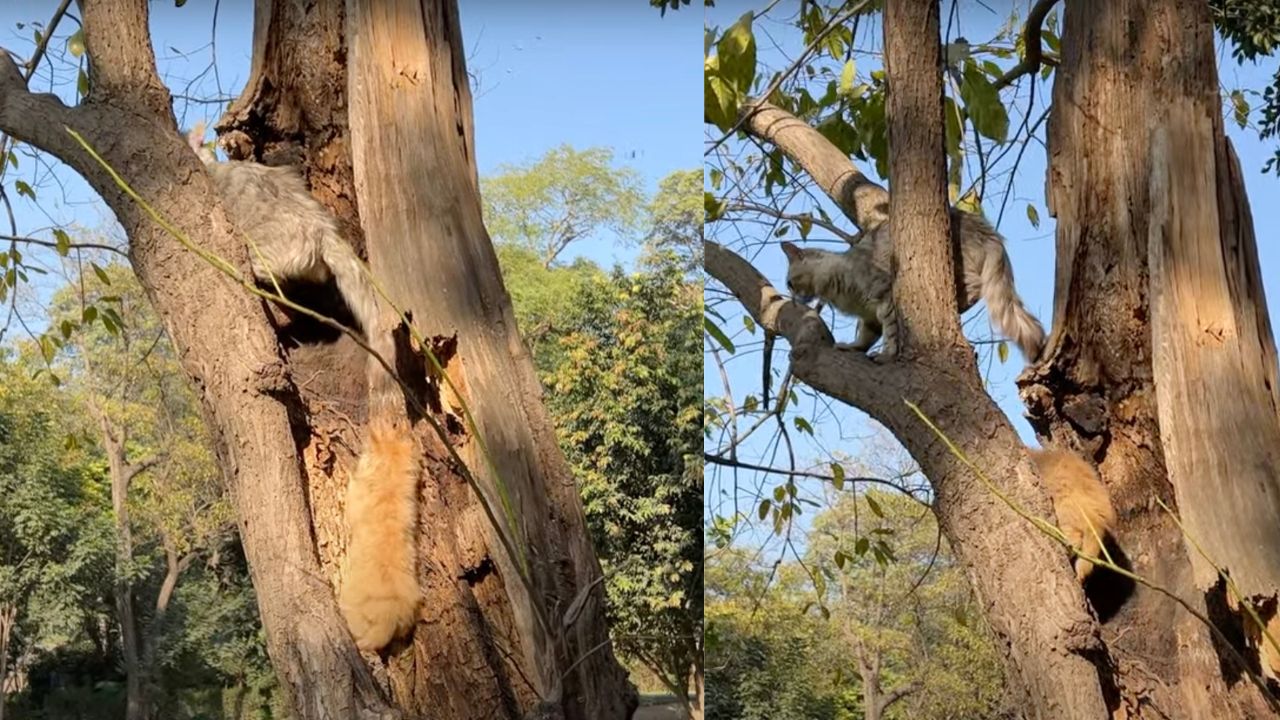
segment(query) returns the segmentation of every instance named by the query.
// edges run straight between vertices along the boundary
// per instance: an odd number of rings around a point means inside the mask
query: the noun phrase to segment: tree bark
[[[899,311],[900,344],[907,356],[925,356],[954,363],[958,369],[977,366],[961,331],[956,296],[957,281],[954,258],[960,252],[951,240],[946,184],[946,154],[942,152],[944,117],[941,42],[932,42],[922,51],[920,39],[940,37],[938,0],[888,0],[884,7],[885,68],[889,79],[885,101],[889,143],[889,168],[895,186],[889,202],[889,223],[895,242],[893,299]]]
[[[4,720],[8,694],[8,657],[12,635],[12,631],[16,622],[17,608],[16,604],[2,604],[0,608],[0,720]]]
[[[1260,285],[1250,217],[1238,168],[1222,130],[1212,26],[1203,3],[1126,1],[1067,4],[1049,128],[1049,207],[1057,218],[1057,270],[1053,330],[1042,367],[1021,381],[1033,424],[1043,436],[1079,449],[1096,460],[1118,511],[1117,543],[1133,571],[1178,595],[1209,615],[1241,650],[1239,618],[1232,616],[1215,572],[1199,556],[1154,498],[1176,508],[1189,534],[1250,596],[1274,595],[1277,588],[1278,494],[1275,352]],[[1117,581],[1101,587],[1110,672],[1103,677],[1115,704],[1135,717],[1247,718],[1275,713],[1226,647],[1168,597],[1140,587],[1129,597],[1112,598]]]

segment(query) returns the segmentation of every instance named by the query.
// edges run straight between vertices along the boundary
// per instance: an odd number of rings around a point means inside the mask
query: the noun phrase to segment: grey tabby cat
[[[392,333],[397,323],[395,314],[381,300],[369,278],[367,269],[343,236],[333,215],[311,195],[297,168],[268,166],[253,162],[234,161],[218,162],[213,152],[203,144],[204,124],[199,124],[187,134],[188,143],[205,165],[232,220],[253,243],[250,249],[251,269],[256,281],[270,286],[272,279],[324,283],[333,277],[341,296],[359,324],[370,347],[394,366],[395,348]],[[396,402],[398,385],[371,355],[367,370],[371,405]]]
[[[880,358],[892,358],[898,351],[897,310],[892,297],[892,240],[886,223],[860,234],[850,249],[842,253],[802,248],[786,241],[781,246],[789,262],[787,284],[792,295],[806,302],[816,297],[860,321],[856,341],[838,347],[866,352],[883,334],[884,344]],[[959,310],[964,313],[980,299],[985,300],[989,315],[999,333],[1018,346],[1028,363],[1037,360],[1044,346],[1045,333],[1039,321],[1027,311],[1016,292],[1011,265],[1000,234],[982,217],[952,208],[950,230],[959,236],[961,269],[964,282],[964,300]]]
[[[396,381],[371,354],[367,366],[370,422],[362,452],[348,484],[346,498],[347,543],[338,604],[359,650],[380,650],[415,625],[420,594],[415,568],[419,458],[411,433],[400,425],[394,402],[400,397]],[[198,124],[187,136],[188,143],[205,164],[231,220],[250,242],[251,271],[258,282],[270,285],[274,280],[335,281],[340,294],[364,332],[368,344],[390,363],[395,364],[394,330],[399,319],[377,293],[364,265],[343,237],[334,216],[312,196],[297,169],[241,161],[217,162],[213,152],[203,145],[204,126]]]

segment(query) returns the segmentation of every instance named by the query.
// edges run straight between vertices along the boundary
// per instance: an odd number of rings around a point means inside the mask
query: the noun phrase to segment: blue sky
[[[566,143],[580,149],[600,145],[615,150],[615,162],[638,170],[650,193],[668,172],[700,167],[701,80],[693,69],[702,35],[701,15],[695,9],[661,15],[642,0],[591,3],[460,0],[467,68],[479,78],[473,89],[478,167],[483,176],[501,165],[532,161],[553,147]],[[179,9],[166,0],[151,3],[153,41],[160,73],[175,94],[199,98],[229,98],[238,94],[250,70],[252,0],[220,0],[215,35],[211,0],[191,0]],[[20,152],[20,169],[4,179],[14,201],[18,233],[47,238],[53,225],[77,225],[96,230],[115,222],[83,181],[59,165],[40,169]],[[46,22],[57,4],[51,0],[5,0],[0,3],[0,45],[26,58],[33,46],[32,21]],[[73,100],[76,68],[71,56],[58,57],[75,25],[65,20],[53,39],[56,85],[46,67],[37,75],[32,87]],[[570,251],[606,265],[632,260],[636,249],[606,233],[582,241]],[[201,104],[174,97],[179,123],[185,127],[202,118],[215,118],[224,105]],[[36,189],[38,204],[12,193],[13,180],[23,179]],[[35,279],[42,296],[53,281]],[[208,66],[216,48],[216,73]]]
[[[1046,157],[1042,144],[1032,143],[1019,165],[999,228],[1006,237],[1018,291],[1029,309],[1049,328],[1052,318],[1054,259],[1054,223],[1044,203]],[[1240,157],[1253,212],[1263,279],[1274,324],[1280,317],[1280,250],[1274,238],[1280,223],[1280,207],[1272,201],[1280,187],[1280,178],[1260,173],[1263,163],[1274,153],[1276,140],[1260,141],[1254,128],[1241,129],[1228,119],[1227,130]],[[874,435],[873,424],[863,413],[839,404],[807,401],[796,412],[812,422],[816,433],[810,439],[788,422],[798,467],[822,466],[842,454],[866,459],[875,471],[876,460],[897,460]],[[749,510],[786,478],[739,472],[736,476],[708,468],[708,513],[731,511],[735,508]],[[756,267],[780,288],[785,288],[785,261],[778,244],[785,238],[768,238],[766,226],[708,227],[707,235],[738,249],[746,248]],[[990,391],[1026,442],[1036,445],[1013,382],[1024,362],[1012,347],[1008,364],[1000,365],[987,345],[979,349]],[[797,32],[781,20],[792,12],[786,2],[779,4],[775,20],[758,20],[755,29],[761,77],[788,66],[802,46]],[[761,361],[758,338],[747,333],[739,316],[729,313],[736,305],[728,302],[719,308],[730,317],[725,327],[736,331],[732,338],[746,348],[725,362],[726,375],[740,404],[746,393],[759,394]],[[1007,19],[1011,6],[1021,8],[1023,17],[1029,2],[960,0],[958,25],[953,27],[949,37],[963,36],[975,43],[988,40]],[[1219,72],[1223,89],[1262,89],[1276,72],[1277,60],[1238,66],[1220,41]],[[739,450],[740,459],[763,465],[785,466],[786,451],[774,442],[775,433],[763,430]],[[740,0],[722,0],[707,12],[707,25],[724,30],[746,12],[764,5]],[[1007,179],[988,185],[984,206],[988,218],[996,220]],[[879,24],[864,21],[857,36],[858,47],[880,46]],[[991,337],[981,304],[967,316],[972,336]],[[724,394],[720,369],[709,363],[703,376],[707,394]],[[874,56],[858,54],[856,60],[860,80],[877,67]],[[843,318],[834,325],[837,341],[851,341],[855,327]],[[780,340],[772,358],[775,372],[786,367],[786,348]],[[1025,209],[1032,203],[1041,219],[1038,228],[1032,226]],[[820,499],[821,489],[816,482],[802,483],[811,498]],[[1049,84],[1040,84],[1034,118],[1048,94]],[[704,142],[721,136],[714,127],[705,125]],[[838,223],[841,215],[825,198],[823,205]],[[808,209],[802,204],[789,207],[788,212],[802,212]],[[811,236],[830,238],[832,234],[815,229]],[[1011,128],[1016,128],[1021,117],[1011,116]],[[1261,104],[1260,98],[1248,97],[1253,107]],[[839,250],[839,243],[816,246]],[[713,451],[719,441],[715,438],[706,445]],[[874,178],[874,168],[859,165]],[[752,541],[763,539],[759,533],[751,532]],[[788,239],[798,240],[794,227]]]

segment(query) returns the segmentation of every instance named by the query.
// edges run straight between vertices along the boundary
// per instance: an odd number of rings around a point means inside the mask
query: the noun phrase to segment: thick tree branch
[[[763,100],[743,104],[739,114],[747,118],[742,129],[749,134],[776,147],[803,168],[854,224],[863,230],[873,229],[888,219],[888,193],[884,188],[869,179],[833,144],[815,129],[786,111]]]
[[[114,106],[143,106],[155,117],[171,117],[169,92],[158,77],[149,31],[147,0],[83,0],[82,5],[82,21],[86,47],[90,60],[90,93],[86,102],[110,101]]]
[[[975,360],[960,328],[956,296],[956,267],[951,239],[945,161],[942,62],[938,0],[897,0],[886,3],[884,19],[885,62],[888,79],[886,110],[889,140],[889,169],[895,187],[889,201],[896,270],[892,293],[899,310],[900,344],[907,353],[933,356],[938,361],[950,360],[972,371],[971,383],[978,384]]]
[[[1032,8],[1024,25],[1023,37],[1024,43],[1024,59],[993,83],[997,90],[1007,87],[1024,75],[1033,74],[1039,70],[1043,59],[1042,51],[1041,32],[1042,25],[1050,9],[1056,4],[1057,0],[1039,0]]]

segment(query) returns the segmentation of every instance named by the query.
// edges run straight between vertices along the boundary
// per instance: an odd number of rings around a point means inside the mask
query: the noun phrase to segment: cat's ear
[[[204,137],[206,130],[206,126],[204,122],[200,121],[188,132],[186,137],[189,147],[198,154],[203,146]]]
[[[782,250],[789,261],[797,261],[802,257],[804,251],[792,242],[786,241],[781,244]]]

